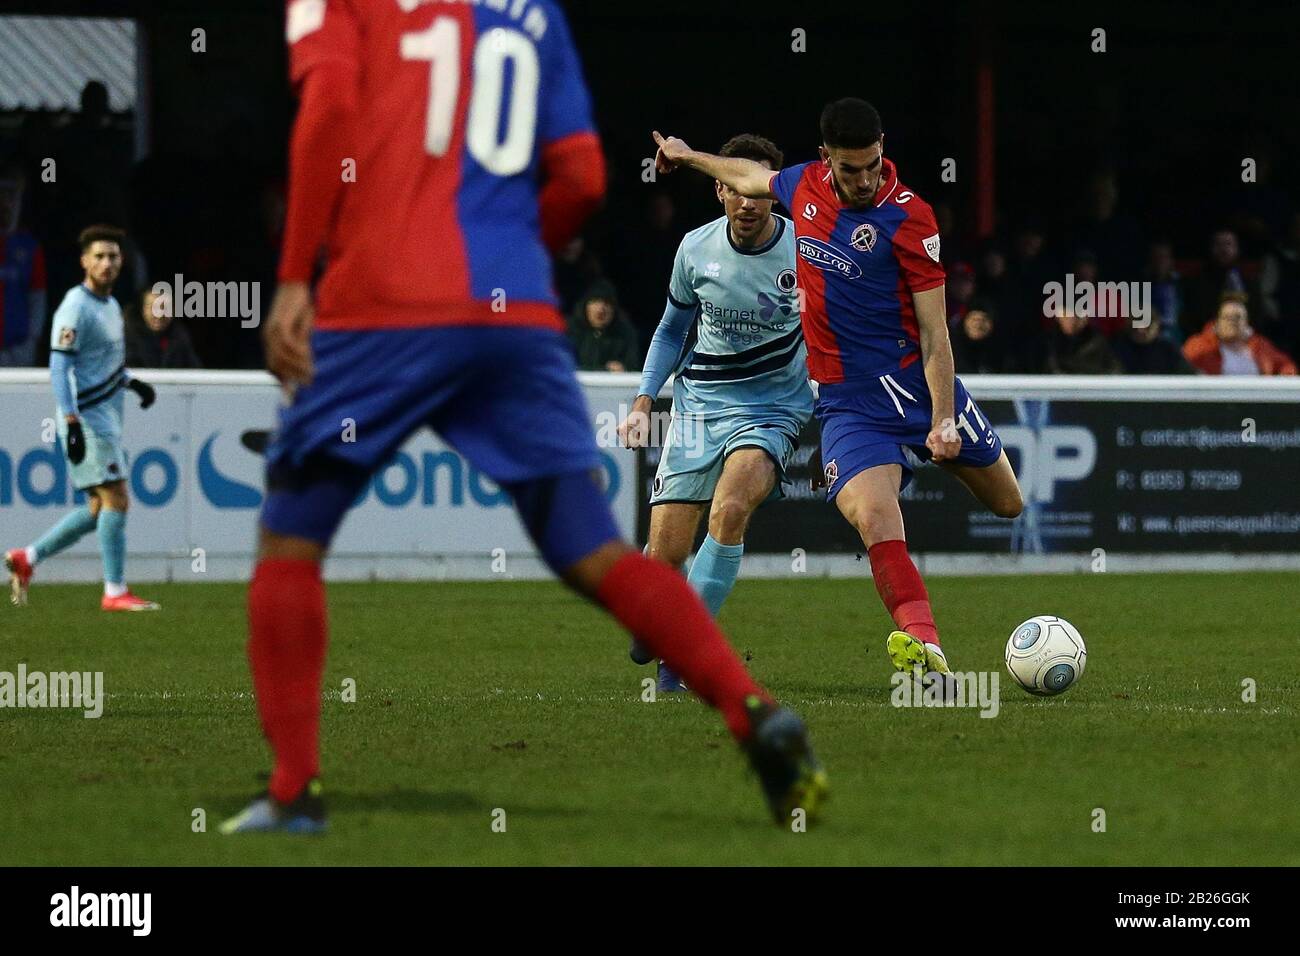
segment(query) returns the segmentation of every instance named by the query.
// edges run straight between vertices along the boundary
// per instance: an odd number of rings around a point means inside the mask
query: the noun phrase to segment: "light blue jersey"
[[[765,244],[750,250],[734,246],[725,216],[685,235],[675,258],[664,317],[656,330],[643,373],[640,394],[655,396],[670,372],[675,373],[672,425],[664,440],[650,503],[710,501],[728,456],[744,447],[765,450],[776,468],[778,480],[771,497],[778,498],[801,431],[811,418],[813,406],[796,293],[794,228],[788,220],[774,214],[775,232]]]
[[[54,315],[51,336],[51,350],[69,356],[71,366],[72,392],[75,396],[77,411],[86,427],[105,439],[116,440],[121,436],[124,398],[123,389],[128,378],[125,366],[124,322],[121,307],[114,298],[97,296],[80,283],[68,291]],[[60,408],[59,421],[72,409]]]
[[[695,309],[696,319],[675,369],[674,408],[678,413],[707,419],[770,409],[806,422],[812,414],[813,398],[809,383],[796,292],[795,230],[789,220],[773,214],[776,229],[771,239],[760,247],[745,249],[733,244],[725,215],[686,234],[678,249],[669,286],[669,298],[676,307]]]

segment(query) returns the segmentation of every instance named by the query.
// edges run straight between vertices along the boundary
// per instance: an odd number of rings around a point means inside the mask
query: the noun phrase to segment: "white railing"
[[[1300,376],[1240,377],[1167,375],[1161,376],[1053,375],[962,375],[962,381],[975,397],[985,400],[1041,399],[1125,401],[1300,402]],[[265,386],[274,383],[270,375],[263,371],[137,369],[138,375],[151,383],[174,385]],[[585,386],[625,387],[631,399],[640,382],[640,373],[578,372],[579,381]],[[0,369],[0,385],[49,385],[49,373],[45,368]],[[665,397],[671,396],[671,379],[660,393]]]

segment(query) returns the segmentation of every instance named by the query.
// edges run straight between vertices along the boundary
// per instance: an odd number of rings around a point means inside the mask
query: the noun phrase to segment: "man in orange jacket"
[[[1221,375],[1297,375],[1297,365],[1291,358],[1266,338],[1253,330],[1249,323],[1245,296],[1240,293],[1225,293],[1221,299],[1216,318],[1206,323],[1202,331],[1189,338],[1182,349],[1190,364],[1204,374]]]

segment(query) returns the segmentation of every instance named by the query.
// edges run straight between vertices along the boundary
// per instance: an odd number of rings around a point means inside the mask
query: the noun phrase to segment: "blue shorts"
[[[918,361],[904,369],[869,379],[821,385],[815,411],[822,428],[821,458],[826,477],[828,500],[833,500],[841,488],[858,473],[878,465],[897,463],[902,467],[902,487],[909,485],[914,471],[907,452],[924,462],[932,456],[924,444],[932,427],[932,404],[922,362]],[[978,407],[959,378],[954,381],[954,403],[961,449],[956,462],[982,467],[996,463],[1002,452],[1002,443],[985,415]]]
[[[359,331],[316,331],[311,339],[316,371],[313,383],[298,389],[290,406],[281,412],[278,430],[267,452],[269,497],[261,519],[270,530],[328,543],[350,504],[372,474],[387,462],[414,431],[427,426],[496,483],[513,488],[532,481],[598,469],[600,462],[587,403],[577,381],[571,348],[562,334],[541,328],[439,326],[410,329]],[[312,485],[336,489],[329,493],[303,493]]]

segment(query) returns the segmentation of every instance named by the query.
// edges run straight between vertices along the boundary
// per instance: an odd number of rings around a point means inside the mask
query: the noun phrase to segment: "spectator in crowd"
[[[1108,339],[1120,333],[1129,325],[1131,318],[1117,289],[1103,287],[1096,255],[1090,249],[1080,249],[1075,255],[1072,265],[1076,290],[1084,283],[1091,284],[1094,290],[1093,307],[1089,317],[1090,323]]]
[[[1297,375],[1296,364],[1270,341],[1252,329],[1249,321],[1246,296],[1238,292],[1224,294],[1215,319],[1207,323],[1201,332],[1189,338],[1184,346],[1184,354],[1189,362],[1201,372],[1213,375]]]
[[[107,86],[99,80],[88,80],[81,91],[80,109],[66,126],[56,129],[52,156],[57,156],[57,174],[52,182],[42,182],[38,193],[48,193],[47,219],[43,225],[48,261],[49,286],[61,296],[65,290],[83,280],[79,249],[73,240],[88,223],[105,222],[131,224],[127,186],[133,150],[133,139],[129,129],[115,122]],[[122,303],[132,298],[144,277],[136,273],[141,260],[140,251],[133,241],[123,247],[123,268],[114,292]],[[134,239],[134,229],[127,230]]]
[[[131,368],[166,368],[181,369],[202,367],[187,330],[181,322],[174,321],[170,293],[155,294],[151,287],[146,287],[126,312],[126,363]]]
[[[976,306],[966,311],[949,334],[957,374],[993,374],[1013,371],[1012,363],[1007,353],[1004,340],[995,328],[995,315],[991,308],[980,307],[977,301]]]
[[[1278,183],[1286,183],[1286,176],[1278,174],[1287,167],[1279,159],[1279,146],[1272,136],[1258,129],[1240,145],[1241,155],[1252,159],[1254,176],[1250,181],[1243,180],[1236,182],[1218,194],[1217,220],[1229,225],[1241,239],[1243,254],[1247,259],[1260,259],[1267,255],[1275,239],[1285,234],[1294,204],[1294,191]]]
[[[1141,231],[1135,219],[1119,210],[1119,191],[1117,177],[1112,170],[1100,170],[1091,177],[1085,195],[1084,215],[1075,230],[1074,239],[1080,246],[1094,251],[1099,257],[1098,266],[1100,271],[1109,281],[1132,281],[1138,277],[1142,263],[1143,247]]]
[[[1009,279],[1007,257],[1000,245],[990,244],[983,251],[977,273],[977,286],[981,298],[995,305],[1000,313],[1007,305],[1006,299]]]
[[[1015,362],[1020,368],[1039,369],[1044,361],[1042,345],[1046,332],[1051,326],[1051,318],[1044,313],[1044,286],[1051,281],[1063,282],[1064,278],[1053,256],[1048,253],[1044,233],[1036,224],[1028,223],[1017,229],[999,305],[999,322],[1012,348]]]
[[[1131,323],[1125,333],[1117,337],[1112,343],[1112,348],[1122,365],[1125,372],[1131,374],[1195,374],[1196,370],[1188,363],[1178,345],[1162,334],[1164,326],[1162,313],[1154,309],[1149,321]]]
[[[602,267],[583,236],[577,236],[558,252],[554,261],[554,282],[562,311],[568,314],[574,307],[583,291],[602,275]]]
[[[1041,288],[1048,280],[1059,279],[1057,262],[1048,250],[1044,231],[1034,222],[1023,224],[1016,232],[1011,260],[1007,267],[1012,280],[1028,288],[1032,295],[1041,298]]]
[[[1180,324],[1186,336],[1191,337],[1207,322],[1212,322],[1216,316],[1224,293],[1245,293],[1253,308],[1264,299],[1257,282],[1247,277],[1241,260],[1237,235],[1231,229],[1220,229],[1213,234],[1208,262],[1200,275],[1188,285],[1187,307],[1180,318]]]
[[[1057,312],[1055,327],[1048,338],[1044,371],[1053,374],[1118,374],[1124,370],[1104,335],[1084,317],[1077,316],[1072,309],[1063,309]]]
[[[43,330],[46,316],[46,272],[44,255],[41,245],[31,233],[19,224],[24,190],[21,170],[15,165],[0,171],[0,366],[31,366],[35,364],[35,344]]]
[[[81,93],[80,110],[62,133],[64,154],[58,175],[69,183],[71,212],[81,220],[118,222],[127,216],[125,186],[131,156],[131,136],[114,125],[107,85],[97,79],[86,82]]]
[[[1166,240],[1158,240],[1149,247],[1148,263],[1143,278],[1151,284],[1152,305],[1161,318],[1158,334],[1176,345],[1181,345],[1186,337],[1179,323],[1183,308],[1184,296],[1182,278],[1176,268],[1172,245]]]
[[[947,271],[945,290],[948,321],[950,328],[957,326],[970,308],[976,289],[976,281],[975,272],[971,265],[962,260],[953,264]]]
[[[642,354],[636,329],[619,307],[616,289],[607,280],[599,280],[591,286],[572,312],[569,323],[569,335],[574,345],[578,367],[583,370],[619,372],[640,370]]]

